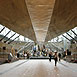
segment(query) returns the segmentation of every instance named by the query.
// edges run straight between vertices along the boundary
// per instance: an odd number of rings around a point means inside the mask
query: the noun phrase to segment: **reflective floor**
[[[77,77],[77,64],[74,64],[63,61],[59,62],[58,63],[56,67],[54,65],[54,61],[53,59],[50,63],[48,60],[20,60],[12,63],[8,63],[6,64],[0,65],[0,77]]]

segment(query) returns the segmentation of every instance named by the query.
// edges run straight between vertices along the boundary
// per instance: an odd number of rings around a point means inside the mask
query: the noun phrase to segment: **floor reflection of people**
[[[58,67],[54,67],[55,75],[55,77],[61,77],[60,74],[60,69]]]
[[[59,71],[58,67],[54,67],[54,69],[57,73]]]

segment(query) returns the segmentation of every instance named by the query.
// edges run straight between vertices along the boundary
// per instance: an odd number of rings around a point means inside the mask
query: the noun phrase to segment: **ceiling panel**
[[[0,24],[2,24],[12,30],[22,35],[23,35],[28,38],[34,40],[36,40],[35,34],[33,28],[29,15],[26,5],[25,0],[0,0]]]

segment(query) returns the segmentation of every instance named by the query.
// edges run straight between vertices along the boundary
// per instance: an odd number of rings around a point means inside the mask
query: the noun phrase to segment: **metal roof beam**
[[[16,33],[15,32],[12,36],[5,41],[3,42],[5,43],[13,37]]]
[[[0,40],[1,42],[11,31],[12,30],[8,31],[8,33],[1,39]]]
[[[77,40],[73,38],[70,34],[66,32],[66,34],[76,41],[77,43]]]
[[[72,29],[71,31],[77,36],[77,35]]]
[[[5,28],[4,26],[3,28],[0,32],[1,33]]]
[[[19,35],[11,41],[7,43],[10,44],[11,43],[21,35]]]
[[[66,37],[67,36],[62,35],[63,37],[70,41],[72,41]]]

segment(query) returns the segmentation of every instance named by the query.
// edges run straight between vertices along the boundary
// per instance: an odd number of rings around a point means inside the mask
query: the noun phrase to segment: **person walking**
[[[58,59],[57,53],[56,51],[54,56],[55,64],[56,67]]]
[[[59,60],[60,62],[61,57],[61,53],[58,53]]]
[[[52,52],[49,52],[49,60],[51,63]]]

